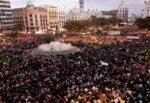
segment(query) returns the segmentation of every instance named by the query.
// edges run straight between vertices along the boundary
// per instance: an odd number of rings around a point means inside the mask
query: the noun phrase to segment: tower
[[[129,14],[128,10],[128,6],[124,1],[126,0],[121,0],[121,4],[120,2],[117,12],[118,11],[117,15],[118,19],[122,22],[128,22],[128,12]]]
[[[34,5],[33,0],[28,0],[27,5],[27,7],[34,7]]]
[[[83,10],[84,8],[84,0],[79,0],[80,8],[80,10]]]

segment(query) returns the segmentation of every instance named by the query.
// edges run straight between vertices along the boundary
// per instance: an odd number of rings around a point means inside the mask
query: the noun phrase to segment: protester
[[[127,103],[148,103],[150,99],[150,76],[150,39],[149,37],[145,37],[135,42],[115,43],[111,45],[105,45],[98,49],[94,49],[91,45],[84,45],[82,42],[78,43],[74,43],[74,45],[84,48],[83,52],[80,52],[66,56],[64,55],[58,55],[55,62],[53,56],[35,56],[31,55],[31,49],[36,47],[44,42],[37,39],[33,39],[24,41],[18,41],[12,45],[0,44],[1,47],[0,50],[0,103],[15,103],[19,102],[24,103],[26,102],[31,103]],[[107,65],[102,65],[102,63],[109,64]],[[56,65],[54,64],[56,61]]]

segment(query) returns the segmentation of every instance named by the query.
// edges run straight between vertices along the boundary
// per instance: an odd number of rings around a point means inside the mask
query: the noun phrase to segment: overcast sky
[[[77,7],[75,8],[79,8],[79,0],[33,0],[33,1],[36,6],[45,5],[50,5],[57,6],[60,10],[67,11],[71,9]],[[117,5],[122,1],[120,0],[84,0],[85,2],[85,7],[87,10],[87,8],[91,9],[108,10],[115,9],[119,6]],[[125,0],[125,1],[129,6],[129,15],[130,17],[133,13],[137,15],[141,15],[142,12],[140,11],[144,9],[144,1],[148,1],[146,0]],[[14,8],[25,7],[27,3],[28,0],[9,0],[11,1],[11,5],[13,9]]]
[[[35,5],[37,6],[42,5],[54,5],[62,9],[67,10],[72,9],[70,8],[78,7],[79,4],[78,3],[79,0],[33,0]],[[85,0],[85,8],[92,8],[97,9],[95,8],[102,10],[108,10],[117,8],[117,7],[121,0]],[[28,0],[11,0],[11,4],[12,8],[22,7],[26,6]],[[136,3],[134,4],[140,3],[144,3],[145,0],[125,0],[128,4],[132,4]]]

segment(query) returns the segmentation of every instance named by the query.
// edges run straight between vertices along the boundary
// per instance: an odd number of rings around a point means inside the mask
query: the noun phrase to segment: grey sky
[[[117,6],[120,2],[122,0],[85,0],[85,7],[88,8],[97,8],[103,10],[107,10],[117,8]],[[78,0],[33,0],[36,6],[37,5],[48,5],[46,4],[54,5],[62,9],[68,10],[69,9],[76,7],[78,7]],[[27,0],[11,0],[11,2],[12,8],[21,7],[27,6],[26,5]],[[140,3],[144,3],[145,0],[124,0],[129,4]]]

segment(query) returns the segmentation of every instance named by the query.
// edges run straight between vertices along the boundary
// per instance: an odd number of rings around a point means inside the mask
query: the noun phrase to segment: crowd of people
[[[116,40],[120,42],[122,42],[127,41],[127,40],[126,36],[114,36],[106,35],[102,36],[96,35],[82,35],[76,34],[78,35],[70,35],[62,36],[58,38],[59,40],[59,41],[72,43],[81,42],[82,40],[82,43],[92,45],[97,45],[95,46],[103,44],[107,43],[105,44],[110,44],[114,42],[116,42]]]
[[[31,49],[36,47],[43,42],[37,39],[22,41],[18,42],[13,45],[1,45],[0,52],[0,103],[19,103],[17,102],[26,103],[148,103],[150,99],[150,44],[150,37],[143,37],[142,39],[132,42],[116,43],[109,45],[103,45],[99,48],[95,49],[90,45],[85,45],[81,43],[74,43],[74,45],[85,49],[81,52],[67,55],[67,56],[62,55],[58,55],[55,62],[53,56],[46,56],[42,55],[36,56],[31,55]],[[109,65],[103,65],[107,63]]]

